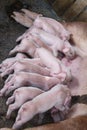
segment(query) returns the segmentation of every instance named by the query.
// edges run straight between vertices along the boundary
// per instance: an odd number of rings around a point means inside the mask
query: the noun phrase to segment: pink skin
[[[22,60],[17,57],[13,58],[9,58],[2,62],[0,70],[1,73],[0,76],[3,77],[8,74],[11,73],[14,68],[14,65],[18,62],[23,62],[21,63],[26,64],[30,63],[38,65],[44,67],[44,66],[41,62],[40,58],[28,59],[30,58],[22,58]],[[20,67],[20,69],[21,69],[21,68]]]
[[[58,37],[44,31],[35,27],[34,27],[30,29],[30,33],[33,35],[35,35],[43,41],[44,43],[45,44],[51,48],[55,57],[56,56],[58,55],[58,50],[61,51],[64,49],[64,41],[59,38]]]
[[[54,107],[59,110],[63,112],[63,111],[67,111],[69,109],[67,105],[65,105],[66,99],[67,97],[70,103],[71,99],[71,95],[69,90],[66,86],[59,84],[55,86],[50,90],[44,93],[43,93],[36,97],[34,99],[23,104],[21,108],[19,109],[18,114],[18,115],[15,122],[13,126],[13,129],[18,129],[25,123],[33,118],[36,114],[45,112],[50,109]]]
[[[63,53],[63,49],[65,49],[67,48],[68,50],[66,51],[69,51],[70,46],[68,49],[66,46],[66,48],[64,46],[64,41],[62,40],[58,37],[49,33],[45,32],[45,31],[35,27],[36,26],[33,26],[28,30],[21,36],[17,39],[17,41],[22,40],[22,39],[30,37],[30,34],[32,34],[32,38],[35,39],[35,36],[38,40],[39,38],[43,43],[44,45],[44,46],[42,45],[40,46],[42,47],[46,46],[45,47],[46,48],[48,47],[46,47],[47,45],[50,49],[51,50],[53,51],[54,56],[57,56],[58,54],[58,50],[62,51]]]
[[[34,25],[38,27],[38,28],[42,28],[44,30],[49,33],[53,33],[52,34],[57,36],[61,38],[61,39],[65,41],[65,40],[69,40],[70,39],[70,35],[69,31],[65,29],[63,25],[57,21],[51,18],[43,17],[37,17],[34,22]]]
[[[5,84],[3,88],[2,88],[0,92],[0,96],[3,96],[4,94],[7,95],[13,90],[22,86],[28,85],[26,86],[30,85],[40,88],[44,90],[47,90],[53,87],[55,84],[60,83],[60,80],[59,80],[55,77],[42,76],[42,75],[34,73],[23,72],[19,72],[14,74],[9,76],[5,82]]]
[[[0,65],[0,72],[6,71],[4,70],[8,68],[12,65],[18,60],[27,58],[27,56],[21,53],[16,53],[18,54],[14,57],[5,59]]]
[[[33,41],[34,39],[34,43],[37,47],[38,45],[38,48],[42,47],[47,49],[48,50],[52,53],[53,53],[51,48],[47,45],[44,43],[46,42],[44,42],[38,37],[34,35],[32,35]]]
[[[6,103],[8,106],[9,104],[8,110],[6,116],[8,118],[10,118],[11,113],[15,110],[17,109],[27,101],[30,100],[44,92],[44,91],[38,88],[30,87],[31,86],[27,87],[23,87],[16,89],[11,97],[9,98],[8,99]],[[10,103],[15,102],[12,104]]]
[[[44,17],[37,17],[33,23],[33,25],[37,27],[38,28],[43,29],[45,31],[54,35],[58,35],[59,37],[59,35],[53,27],[54,26],[49,23],[48,22],[46,18]]]
[[[60,39],[66,42],[66,40],[68,44],[70,44],[67,40],[71,39],[70,38],[70,34],[69,31],[66,30],[62,24],[55,20],[51,18],[43,17],[39,17],[39,16],[37,17],[35,16],[32,18],[33,14],[29,11],[25,9],[22,9],[25,14],[14,12],[18,14],[14,14],[17,15],[12,17],[15,19],[19,19],[17,20],[21,21],[20,17],[16,16],[19,15],[23,17],[24,14],[24,19],[27,15],[27,17],[30,16],[28,17],[32,19],[36,19],[35,20],[33,24],[35,26],[39,29],[39,28],[44,30],[45,31],[49,33],[50,36],[51,34],[53,38],[49,37],[49,39],[51,38],[50,42],[51,41],[53,41],[53,43],[57,40],[56,39],[55,37],[57,36],[61,38]],[[69,49],[68,46],[63,46],[64,51],[63,49],[62,52],[68,57],[66,58],[73,59],[75,55],[75,51],[73,47],[69,45]],[[51,49],[53,48],[53,52],[56,57],[57,55],[57,51],[61,49],[59,47],[57,43],[55,47],[54,44],[53,45],[51,48]],[[18,38],[17,41],[21,40],[25,37],[28,36],[29,30],[28,31]],[[27,23],[29,23],[28,21]],[[55,39],[55,41],[53,40]],[[59,39],[58,41],[60,41]],[[30,28],[30,25],[29,26]]]
[[[50,70],[50,75],[54,76],[55,77],[56,77],[61,80],[62,83],[64,80],[70,81],[71,79],[71,73],[68,67],[67,69],[63,64],[62,62],[52,55],[53,54],[44,48],[37,48],[36,52],[37,56],[41,59],[42,63]]]
[[[43,41],[45,45],[46,44],[53,52],[54,56],[57,56],[58,55],[58,51],[59,51],[63,52],[66,56],[67,58],[68,56],[71,60],[72,56],[73,58],[75,54],[74,53],[75,50],[74,49],[67,40],[65,41],[61,40],[59,37],[44,31],[44,30],[34,27],[31,27],[30,29],[30,33],[33,35],[35,35]]]
[[[87,57],[78,57],[80,56],[76,57],[75,59],[70,62],[67,61],[67,59],[62,59],[62,62],[68,67],[69,66],[70,67],[73,79],[72,82],[69,83],[70,89],[73,96],[80,95],[80,96],[85,95],[87,94]]]
[[[13,54],[17,52],[23,52],[28,54],[29,56],[34,57],[36,49],[36,47],[33,43],[33,41],[30,35],[28,40],[27,38],[26,40],[26,38],[22,40],[20,44],[16,46],[13,50],[11,50],[9,54]]]
[[[40,74],[46,76],[50,76],[50,71],[49,70],[45,68],[40,66],[33,63],[32,62],[33,58],[31,61],[31,62],[22,61],[18,61],[16,62],[10,67],[3,72],[1,73],[1,77],[5,77],[4,76],[9,74],[13,72],[14,70],[15,73],[18,72],[22,71],[27,72]]]
[[[38,14],[25,9],[22,9],[22,12],[24,13],[13,12],[14,16],[13,14],[12,16],[16,21],[25,26],[28,27],[32,26],[33,19],[34,21],[35,19],[34,24],[34,25],[38,27],[39,28],[41,28],[49,33],[53,33],[51,34],[56,35],[58,36],[63,40],[69,40],[70,36],[70,35],[69,31],[66,30],[62,24],[55,20],[51,18],[43,17],[39,17],[43,15],[39,14]]]

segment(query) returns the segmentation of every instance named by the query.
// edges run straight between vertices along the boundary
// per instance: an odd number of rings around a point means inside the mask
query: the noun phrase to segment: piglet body
[[[51,53],[47,50],[44,48],[37,48],[36,52],[37,56],[41,59],[42,63],[49,69],[51,73],[50,72],[51,75],[56,77],[60,79],[61,81],[61,82],[65,80],[69,81],[70,79],[71,81],[71,76],[72,78],[71,73],[69,69],[70,68],[67,68],[63,65],[61,61],[52,55],[52,53]]]
[[[71,60],[72,56],[73,58],[75,54],[74,55],[75,51],[74,48],[71,46],[68,40],[65,40],[65,41],[59,38],[59,37],[52,34],[44,31],[44,30],[34,27],[31,27],[30,29],[30,33],[33,35],[35,35],[41,39],[44,43],[45,44],[50,48],[51,48],[51,49],[53,52],[54,56],[57,56],[58,55],[58,51],[59,51],[63,52],[66,56],[67,57],[68,56]]]
[[[8,68],[11,66],[18,60],[27,58],[27,56],[21,53],[16,53],[18,54],[14,57],[5,59],[0,65],[0,72],[6,71],[4,70]]]
[[[69,40],[70,36],[70,35],[69,31],[65,29],[63,25],[57,21],[51,18],[43,17],[37,17],[34,22],[34,25],[40,28],[41,28],[46,31],[53,34],[58,36],[59,37],[63,40]]]
[[[53,87],[55,84],[60,83],[60,80],[59,80],[55,77],[42,76],[42,75],[34,73],[22,72],[18,72],[14,74],[9,76],[7,80],[6,79],[5,84],[3,88],[2,88],[0,92],[0,96],[2,96],[4,94],[8,95],[6,94],[8,94],[13,90],[22,86],[28,85],[27,86],[31,85],[42,89],[45,90],[47,90]]]
[[[25,102],[32,99],[38,95],[44,92],[44,91],[38,88],[30,87],[31,86],[27,87],[23,87],[16,89],[11,97],[9,98],[8,99],[6,103],[8,106],[9,104],[9,107],[7,113],[7,118],[10,118],[10,116],[12,112],[13,111],[18,108],[22,105],[24,104],[22,103],[26,103]],[[11,103],[14,101],[14,102],[12,105]]]
[[[32,33],[32,35],[35,35],[41,39],[44,43],[45,44],[49,46],[52,50],[54,55],[57,56],[58,50],[61,51],[64,49],[64,41],[62,40],[58,37],[49,33],[48,33],[41,29],[39,29],[35,27],[33,27],[32,29],[31,27],[30,33]]]
[[[60,84],[55,86],[52,89],[36,97],[31,101],[27,102],[24,104],[23,105],[19,110],[18,112],[18,116],[17,116],[15,124],[13,125],[13,129],[16,129],[21,128],[19,127],[28,121],[33,118],[33,116],[39,113],[41,113],[45,112],[50,109],[54,106],[59,110],[62,111],[67,111],[68,106],[65,105],[66,100],[68,99],[69,103],[71,99],[71,97],[70,92],[68,88],[65,86]]]
[[[40,66],[41,65],[36,65],[32,63],[28,62],[28,60],[26,61],[27,60],[23,61],[18,61],[9,68],[5,70],[5,71],[1,73],[1,77],[5,77],[4,76],[9,74],[13,72],[14,70],[15,73],[18,72],[22,71],[27,72],[40,74],[46,76],[50,76],[50,71],[49,70],[45,68]],[[30,60],[31,62],[34,60]]]

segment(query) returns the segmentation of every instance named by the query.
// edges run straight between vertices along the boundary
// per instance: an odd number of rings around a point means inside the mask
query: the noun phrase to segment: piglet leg
[[[27,17],[33,19],[31,20],[35,20],[38,16],[42,16],[42,14],[39,14],[26,9],[21,9],[21,10]]]
[[[10,83],[9,83],[5,85],[4,88],[3,87],[0,91],[0,96],[3,96],[6,91],[9,90],[9,86],[11,88],[12,87],[13,89],[13,86],[10,86]]]
[[[29,120],[32,119],[33,115],[34,117],[33,111],[36,111],[35,108],[34,108],[32,103],[30,102],[29,106],[28,107],[28,108],[27,107],[26,105],[22,105],[24,106],[20,108],[18,112],[18,117],[17,115],[16,121],[13,126],[12,128],[14,129],[18,129],[25,123]],[[27,113],[27,109],[28,109],[30,110],[29,111],[29,113]],[[23,119],[23,117],[24,117],[24,118]]]
[[[6,105],[8,105],[12,103],[15,99],[14,93],[11,97],[9,97],[6,103]]]
[[[17,108],[18,108],[19,105],[17,103],[13,103],[15,104],[10,105],[7,112],[6,117],[8,119],[9,119],[12,112],[13,111]]]
[[[4,76],[9,74],[13,72],[14,65],[13,65],[9,68],[8,68],[0,74],[1,77],[5,77]]]
[[[12,87],[13,89],[13,84],[15,79],[13,75],[10,75],[5,82],[5,83],[4,87],[0,90],[0,96],[2,96],[8,91],[6,90],[10,90],[8,89]]]
[[[19,23],[25,26],[26,27],[31,27],[33,23],[33,21],[23,13],[15,12],[14,10],[13,15],[11,15],[12,18]]]
[[[10,51],[9,55],[13,54],[17,52],[23,52],[23,50],[20,45],[17,45],[14,49]]]
[[[11,50],[9,54],[10,54],[10,55],[15,53],[16,52],[23,52],[28,54],[29,56],[34,57],[36,49],[36,47],[33,43],[33,40],[30,35],[29,39],[25,38],[22,40],[20,44],[16,46],[13,50]]]

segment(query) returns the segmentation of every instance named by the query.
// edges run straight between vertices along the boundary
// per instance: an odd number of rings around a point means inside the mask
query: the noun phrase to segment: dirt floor
[[[8,55],[8,54],[11,49],[16,45],[16,38],[25,32],[26,28],[17,23],[9,17],[12,11],[14,10],[18,10],[22,8],[27,8],[33,11],[44,14],[44,16],[47,16],[55,19],[59,19],[55,12],[52,9],[44,0],[19,0],[21,1],[15,0],[0,0],[0,62],[9,56]],[[7,97],[0,97],[0,128],[2,127],[6,127],[11,128],[13,124],[17,113],[16,112],[12,113],[12,115],[10,119],[8,121],[5,117],[7,109],[6,102]],[[79,96],[77,97],[73,97],[72,102],[73,104],[77,102],[80,102],[87,103],[87,96],[79,97]],[[21,128],[24,128],[32,126],[36,126],[37,124],[38,116],[36,116],[36,117],[27,123]],[[52,122],[52,118],[50,116],[48,111],[45,115],[45,118],[43,120],[43,124],[45,123]],[[0,78],[0,90],[3,86],[3,82],[4,83]]]

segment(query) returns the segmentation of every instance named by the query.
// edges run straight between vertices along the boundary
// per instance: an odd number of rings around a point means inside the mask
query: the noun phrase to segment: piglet
[[[40,58],[32,58],[34,59],[26,58],[22,58],[22,61],[21,58],[15,57],[13,58],[8,58],[1,63],[1,65],[0,72],[1,72],[0,76],[3,77],[3,76],[11,73],[14,68],[15,64],[18,63],[22,62],[24,64],[29,64],[30,63],[35,64],[42,67],[45,67],[41,62]],[[18,52],[18,54],[19,54],[19,53]],[[21,69],[21,68],[20,67],[20,69]]]
[[[37,57],[39,57],[44,65],[50,70],[50,75],[51,75],[60,79],[62,81],[60,82],[67,81],[71,81],[72,78],[70,69],[64,66],[62,62],[58,59],[52,55],[53,54],[46,49],[44,48],[38,48],[37,47],[36,52]]]
[[[6,70],[1,73],[1,77],[5,77],[4,76],[9,74],[13,72],[14,70],[15,74],[17,72],[24,71],[25,72],[36,73],[46,76],[50,76],[50,71],[49,70],[45,68],[40,66],[41,65],[34,64],[31,62],[35,60],[32,59],[28,61],[32,61],[30,62],[27,61],[29,60],[25,61],[27,60],[23,61],[16,61],[16,63],[15,63],[10,67],[6,69]]]
[[[5,82],[5,84],[3,88],[2,88],[0,92],[0,96],[3,96],[4,94],[7,95],[13,90],[22,86],[28,85],[27,86],[31,85],[42,89],[43,90],[47,90],[53,87],[55,84],[60,83],[60,80],[59,79],[55,77],[43,76],[39,74],[34,73],[22,72],[17,72],[17,73],[10,75]]]
[[[19,23],[27,27],[31,27],[32,25],[32,24],[38,27],[39,28],[41,28],[46,31],[53,34],[58,36],[62,39],[65,40],[69,40],[70,36],[70,32],[66,29],[64,27],[61,23],[51,18],[44,17],[40,17],[42,16],[42,14],[38,14],[34,12],[29,11],[29,10],[24,9],[23,8],[21,13],[17,12],[13,12],[13,15],[10,16],[17,21]],[[34,22],[33,24],[33,20],[35,20]]]
[[[22,60],[28,57],[26,55],[21,53],[16,53],[18,54],[14,57],[10,58],[8,58],[3,61],[2,62],[0,65],[0,72],[6,71],[4,70],[8,68],[11,66],[18,60],[22,59]]]
[[[69,40],[70,38],[70,32],[66,29],[65,28],[62,24],[54,19],[45,17],[39,17],[39,16],[35,19],[34,24],[35,26],[39,28],[41,28],[47,32],[57,36],[61,38],[61,39],[65,41],[65,40]]]
[[[25,123],[33,118],[36,114],[45,112],[55,106],[58,110],[63,111],[67,111],[68,109],[68,105],[66,105],[68,101],[69,103],[71,100],[71,95],[69,89],[65,86],[61,84],[59,84],[55,86],[50,90],[44,93],[43,93],[36,97],[34,99],[23,104],[21,108],[19,109],[18,114],[18,115],[15,122],[13,126],[13,129],[18,129]]]
[[[68,40],[63,41],[63,40],[59,38],[59,37],[52,34],[44,31],[44,30],[37,28],[33,26],[33,27],[30,28],[30,33],[33,35],[35,35],[41,39],[44,43],[45,44],[49,46],[53,52],[54,56],[57,56],[58,55],[58,51],[59,51],[63,52],[66,56],[67,57],[68,56],[71,60],[73,58],[75,54],[74,55],[75,51],[74,53],[75,50],[74,49],[70,44]],[[26,35],[27,37],[27,34]]]
[[[27,87],[23,87],[16,89],[11,97],[9,98],[8,99],[6,103],[8,105],[9,105],[6,117],[9,118],[10,118],[10,116],[12,112],[13,111],[17,109],[27,101],[32,99],[38,95],[44,92],[44,91],[38,88],[30,87],[31,86]],[[12,105],[11,103],[14,101],[14,102]]]

